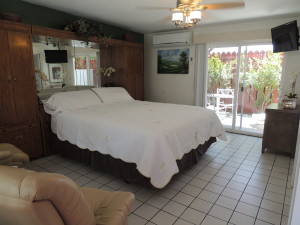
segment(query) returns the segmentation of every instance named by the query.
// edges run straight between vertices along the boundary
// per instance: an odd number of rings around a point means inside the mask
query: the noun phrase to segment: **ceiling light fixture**
[[[177,8],[174,8],[170,10],[173,12],[172,17],[172,22],[174,22],[177,28],[178,27],[184,28],[186,29],[194,27],[201,19],[201,10],[203,10],[206,8],[200,7],[200,0],[177,0]]]

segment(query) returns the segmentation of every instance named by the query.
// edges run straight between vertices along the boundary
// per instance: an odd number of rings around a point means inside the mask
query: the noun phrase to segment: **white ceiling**
[[[176,0],[91,0],[22,0],[24,1],[54,9],[58,10],[78,16],[116,26],[141,33],[150,33],[163,31],[174,30],[174,25],[171,21],[171,11],[168,9],[176,7]],[[198,23],[197,27],[213,24],[225,23],[229,21],[253,20],[278,17],[293,16],[300,16],[300,0],[244,0],[245,7],[241,8],[205,11],[202,15],[202,20]],[[203,0],[202,4],[224,3],[239,2],[243,2],[243,0]]]

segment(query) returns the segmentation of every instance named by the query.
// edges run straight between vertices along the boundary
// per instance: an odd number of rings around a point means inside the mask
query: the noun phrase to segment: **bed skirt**
[[[105,155],[100,153],[96,151],[90,151],[86,149],[82,149],[72,144],[67,141],[60,141],[55,134],[52,134],[52,145],[55,150],[61,155],[84,163],[102,171],[116,176],[122,178],[125,182],[139,184],[147,187],[154,188],[150,183],[150,179],[141,175],[137,169],[135,163],[128,163],[123,161],[119,159],[116,159],[109,155]],[[197,163],[201,156],[205,153],[212,143],[216,142],[216,137],[212,137],[202,145],[200,145],[196,148],[185,154],[181,160],[176,161],[180,172],[181,172],[188,168]]]

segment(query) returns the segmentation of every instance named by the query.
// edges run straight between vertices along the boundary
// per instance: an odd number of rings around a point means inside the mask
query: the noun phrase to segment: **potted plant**
[[[292,91],[287,95],[284,95],[288,98],[282,100],[282,104],[283,108],[290,109],[294,109],[296,108],[297,100],[298,98],[296,92],[295,94],[296,81],[299,74],[300,76],[300,71],[298,72],[293,72],[291,75],[291,87]]]
[[[105,38],[105,36],[103,32],[102,27],[100,24],[86,20],[87,19],[80,18],[82,19],[77,19],[72,21],[68,24],[65,26],[64,30],[68,31],[75,32],[80,36],[87,38],[94,37]]]
[[[97,68],[97,76],[98,82],[97,80],[97,85],[98,87],[102,86],[100,85],[101,77],[100,77],[102,73],[105,78],[105,76],[109,77],[116,71],[115,68],[114,68],[110,66],[111,67],[106,68],[106,67],[101,68]],[[113,86],[113,83],[111,82],[107,82],[109,83],[104,84],[104,86]]]

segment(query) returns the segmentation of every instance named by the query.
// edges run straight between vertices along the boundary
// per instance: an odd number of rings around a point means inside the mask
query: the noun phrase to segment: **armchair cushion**
[[[129,214],[132,205],[134,201],[134,197],[132,193],[126,192],[112,192],[100,190],[89,188],[80,188],[85,197],[89,203],[94,213],[96,220],[96,224],[114,225],[123,224],[127,224],[127,215]]]
[[[43,225],[76,225],[93,225],[97,224],[110,225],[126,225],[128,220],[127,217],[134,200],[133,194],[125,192],[111,192],[88,188],[79,188],[71,179],[59,174],[35,172],[29,170],[0,165],[0,225],[9,224],[15,225],[19,224]],[[21,210],[28,213],[19,213],[23,218],[24,222],[20,223],[16,218],[12,218],[15,213]],[[7,214],[1,212],[8,212],[12,212]],[[3,204],[3,202],[8,203],[10,204]],[[4,223],[1,221],[7,221]]]

